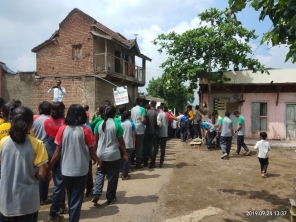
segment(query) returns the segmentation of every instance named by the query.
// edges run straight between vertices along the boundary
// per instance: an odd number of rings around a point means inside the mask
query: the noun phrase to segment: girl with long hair
[[[104,117],[104,121],[98,123],[99,125],[97,131],[95,131],[96,138],[98,146],[97,147],[97,153],[98,157],[102,160],[102,164],[97,168],[96,177],[96,182],[92,202],[96,203],[99,201],[99,197],[102,195],[102,191],[104,183],[104,178],[107,173],[108,175],[108,186],[106,196],[108,205],[114,203],[116,200],[116,193],[118,182],[119,173],[120,167],[120,162],[121,156],[119,146],[123,154],[123,159],[126,160],[128,159],[125,143],[123,137],[123,130],[119,122],[115,121],[114,118],[116,114],[116,108],[110,105],[105,108]]]
[[[0,186],[0,221],[16,221],[37,222],[38,216],[38,211],[40,207],[40,202],[38,180],[42,179],[46,177],[46,170],[48,159],[47,153],[42,141],[39,140],[28,135],[33,123],[33,112],[28,108],[23,106],[15,109],[12,114],[12,120],[11,127],[9,131],[9,136],[4,137],[0,142],[1,179]],[[36,172],[35,168],[39,168]]]
[[[94,137],[90,129],[84,125],[87,117],[84,108],[80,105],[76,104],[72,104],[68,110],[64,125],[60,127],[55,138],[55,142],[57,145],[54,155],[53,155],[49,165],[49,171],[61,157],[61,171],[67,192],[68,196],[69,212],[69,221],[72,222],[79,221],[81,208],[82,205],[89,167],[89,160],[90,156],[97,162],[99,167],[101,165],[101,161],[97,156],[93,148],[95,141]]]

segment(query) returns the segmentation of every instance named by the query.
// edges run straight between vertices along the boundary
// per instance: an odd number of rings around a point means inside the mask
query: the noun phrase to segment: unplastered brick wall
[[[104,81],[100,79],[96,79],[95,82],[95,101],[96,107],[101,106],[103,106],[107,104],[106,100],[110,101],[113,106],[114,102],[114,96],[113,92],[114,86],[109,83]],[[92,112],[95,110],[91,110]]]
[[[19,99],[22,103],[22,105],[26,106],[32,109],[34,108],[34,87],[35,73],[28,73],[8,74],[7,73],[2,75],[2,97],[6,102],[15,99]]]
[[[91,21],[89,21],[82,17],[78,14],[74,13],[59,30],[59,35],[58,40],[42,48],[38,51],[36,56],[37,66],[37,71],[39,76],[62,76],[75,75],[89,73],[94,73],[93,55],[94,53],[94,42],[92,34],[90,32]],[[81,60],[73,60],[72,55],[72,45],[81,45]]]
[[[65,87],[66,93],[65,97],[64,95],[63,101],[65,105],[67,110],[71,104],[79,104],[83,105],[83,101],[82,100],[83,98],[84,86],[83,82],[84,78],[80,77],[82,78],[63,78],[59,79],[62,83],[61,87]],[[56,86],[56,80],[58,79],[52,78],[39,78],[41,79],[36,79],[35,83],[34,92],[34,110],[36,113],[38,109],[38,105],[43,101],[48,101],[52,102],[53,98],[53,94],[48,94],[48,90],[54,86]]]
[[[82,90],[82,105],[87,105],[89,106],[89,110],[92,114],[93,112],[91,111],[95,110],[96,106],[95,101],[95,91],[96,93],[95,85],[96,87],[95,81],[95,77],[91,77],[87,76],[82,79],[81,92]]]

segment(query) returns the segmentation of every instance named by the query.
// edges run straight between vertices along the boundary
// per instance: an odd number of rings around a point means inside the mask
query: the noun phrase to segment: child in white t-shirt
[[[266,178],[266,174],[268,165],[269,164],[268,157],[268,153],[270,150],[270,146],[269,142],[266,141],[267,135],[267,133],[265,132],[261,132],[260,134],[260,138],[261,140],[257,142],[254,148],[257,149],[258,149],[258,157],[261,167],[261,174],[262,178]]]

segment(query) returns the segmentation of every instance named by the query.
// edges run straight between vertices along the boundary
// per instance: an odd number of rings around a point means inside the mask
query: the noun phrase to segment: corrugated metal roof
[[[287,84],[296,83],[296,69],[268,69],[268,70],[270,74],[269,75],[265,73],[261,74],[261,72],[254,73],[250,70],[236,71],[230,71],[224,72],[224,75],[230,79],[232,80],[225,82],[226,86],[228,84],[268,84],[272,83],[277,84],[275,83],[282,84]],[[202,79],[200,81],[200,85],[207,84],[206,80]]]

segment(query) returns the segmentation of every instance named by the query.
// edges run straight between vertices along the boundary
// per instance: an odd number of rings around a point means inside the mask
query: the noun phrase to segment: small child
[[[266,178],[266,174],[268,165],[269,164],[268,159],[268,153],[270,150],[270,146],[269,142],[265,141],[267,137],[267,133],[265,132],[261,132],[260,134],[260,138],[261,140],[257,142],[254,148],[257,149],[258,149],[259,153],[258,152],[258,157],[261,167],[261,174],[262,178]]]

